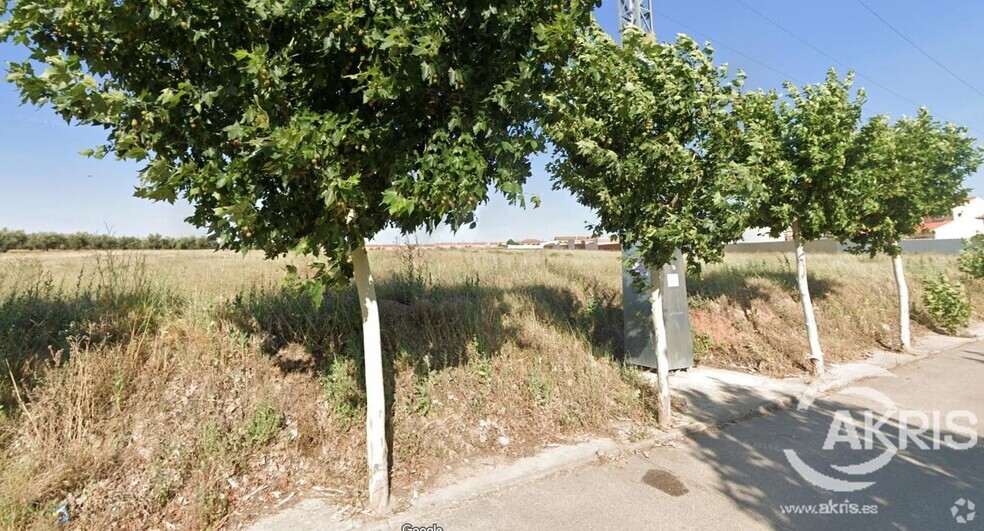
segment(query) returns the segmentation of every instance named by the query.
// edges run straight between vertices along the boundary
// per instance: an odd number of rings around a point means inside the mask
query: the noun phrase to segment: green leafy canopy
[[[767,198],[751,221],[752,226],[769,228],[774,237],[793,226],[799,236],[808,241],[832,235],[840,239],[856,232],[858,228],[857,208],[860,203],[869,200],[869,185],[853,173],[849,155],[860,126],[862,106],[866,96],[859,90],[851,100],[853,73],[849,73],[844,81],[839,80],[835,72],[830,70],[824,82],[799,88],[790,83],[784,84],[788,94],[782,99],[776,91],[747,93],[736,108],[752,148],[748,158],[756,173],[760,175],[767,191]]]
[[[982,162],[982,153],[965,129],[951,124],[938,124],[924,107],[912,118],[903,118],[891,125],[885,117],[875,117],[861,130],[854,153],[859,176],[867,182],[873,195],[860,211],[861,229],[850,238],[852,252],[874,255],[880,252],[895,256],[901,253],[900,240],[915,234],[925,217],[946,214],[966,200],[968,190],[964,184],[965,178],[975,172]]]
[[[329,282],[350,276],[349,253],[389,225],[407,231],[448,223],[453,228],[475,223],[474,208],[486,200],[491,185],[514,203],[523,203],[522,187],[530,172],[527,156],[545,147],[537,125],[543,107],[540,95],[550,86],[577,29],[588,24],[595,1],[504,0],[488,2],[341,0],[234,0],[230,2],[62,0],[20,0],[4,10],[9,17],[0,24],[0,37],[28,47],[31,59],[10,65],[8,80],[16,84],[26,102],[49,106],[70,122],[104,127],[109,134],[105,145],[88,153],[144,161],[138,195],[157,200],[187,199],[196,207],[190,222],[205,227],[229,249],[259,249],[272,257],[292,251],[327,256],[318,276]]]
[[[742,132],[731,111],[743,81],[742,74],[729,80],[725,67],[713,65],[713,50],[681,34],[674,43],[658,43],[632,27],[625,32],[621,47],[596,25],[579,35],[575,54],[560,76],[558,91],[545,100],[553,113],[546,129],[557,153],[550,167],[556,186],[570,189],[582,203],[597,210],[600,221],[592,228],[598,233],[616,233],[624,246],[635,246],[644,264],[656,268],[670,261],[676,248],[684,251],[692,265],[721,258],[724,245],[739,238],[762,190],[743,162],[746,152]]]

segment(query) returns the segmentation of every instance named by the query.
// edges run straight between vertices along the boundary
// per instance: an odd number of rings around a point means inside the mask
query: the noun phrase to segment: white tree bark
[[[358,293],[363,323],[363,333],[367,406],[366,421],[367,455],[369,474],[369,500],[371,509],[380,512],[387,507],[389,500],[389,478],[385,415],[385,401],[379,315],[374,283],[371,273],[367,252],[364,244],[353,254],[354,275]]]
[[[821,348],[807,277],[806,259],[803,239],[797,224],[793,225],[793,236],[795,244],[796,266],[797,285],[802,305],[810,350],[810,357],[813,373],[818,376],[823,374],[825,370],[823,353]]]
[[[652,319],[655,337],[655,346],[657,362],[657,420],[661,429],[665,430],[671,428],[671,412],[670,389],[668,380],[669,366],[667,351],[667,343],[665,321],[664,322],[660,269],[654,267],[650,272],[650,281],[652,285],[651,302]]]
[[[909,295],[906,280],[904,274],[902,259],[900,254],[892,257],[893,269],[898,291],[899,311],[900,337],[901,347],[903,351],[908,351],[911,346],[910,321],[909,312]]]

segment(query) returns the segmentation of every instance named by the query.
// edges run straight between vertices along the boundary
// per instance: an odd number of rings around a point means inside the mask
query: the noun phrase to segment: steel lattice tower
[[[621,34],[627,26],[633,25],[642,29],[646,34],[655,35],[652,16],[652,4],[651,0],[619,0],[619,30]]]

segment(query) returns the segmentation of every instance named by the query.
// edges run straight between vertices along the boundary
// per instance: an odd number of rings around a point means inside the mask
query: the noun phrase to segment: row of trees
[[[192,236],[180,237],[171,237],[154,234],[142,238],[130,236],[116,236],[104,234],[94,234],[81,232],[73,233],[38,232],[31,233],[3,228],[0,232],[0,253],[12,250],[32,250],[36,251],[65,250],[170,250],[215,249],[217,244],[213,238]]]
[[[745,227],[764,226],[776,233],[792,228],[797,244],[798,275],[814,365],[820,372],[824,364],[809,297],[802,242],[828,235],[857,242],[859,251],[898,253],[897,239],[912,231],[920,216],[943,211],[964,194],[962,178],[980,164],[980,154],[960,128],[937,124],[923,111],[913,120],[861,119],[862,94],[851,95],[851,76],[841,82],[832,72],[822,84],[800,88],[788,84],[786,93],[743,91],[743,78],[713,64],[713,51],[685,37],[664,45],[630,29],[620,47],[591,19],[596,0],[495,0],[479,5],[431,0],[316,2],[271,0],[153,3],[88,0],[18,0],[0,25],[0,36],[28,47],[30,59],[9,65],[9,76],[26,101],[49,106],[68,121],[108,129],[107,143],[91,152],[144,162],[139,195],[156,200],[187,199],[196,209],[190,221],[207,229],[225,248],[263,251],[269,258],[291,253],[313,256],[315,275],[305,280],[314,293],[355,278],[363,320],[367,408],[366,430],[370,504],[378,510],[387,504],[389,490],[383,369],[375,291],[364,242],[391,225],[408,233],[444,223],[453,228],[475,224],[475,208],[496,191],[515,204],[525,204],[522,187],[530,174],[529,155],[555,145],[554,181],[599,212],[598,233],[617,234],[624,245],[635,245],[647,267],[662,267],[679,247],[694,265],[722,258],[724,244],[739,238]],[[657,285],[652,298],[661,365],[661,424],[670,421],[660,292]]]
[[[799,88],[787,82],[784,91],[742,92],[743,74],[729,77],[725,68],[713,65],[713,50],[681,35],[674,43],[658,43],[634,28],[626,31],[621,46],[597,26],[580,34],[569,64],[563,71],[557,92],[545,98],[551,112],[545,126],[559,153],[551,167],[557,186],[567,188],[599,213],[598,232],[616,233],[624,244],[635,245],[645,264],[656,269],[669,261],[675,249],[684,250],[692,266],[721,259],[725,245],[740,238],[746,228],[765,227],[776,237],[791,229],[795,247],[797,279],[814,373],[823,374],[824,360],[807,281],[804,243],[828,236],[849,244],[853,252],[891,255],[899,290],[900,346],[910,347],[908,294],[902,267],[900,240],[915,233],[925,216],[945,214],[967,198],[963,180],[978,169],[983,156],[964,128],[935,122],[925,108],[892,124],[885,115],[862,120],[863,91],[852,92],[852,73],[842,80],[831,70],[823,82]],[[667,366],[660,286],[653,285],[653,312],[658,364]],[[666,371],[659,370],[662,425],[669,421],[669,392]]]

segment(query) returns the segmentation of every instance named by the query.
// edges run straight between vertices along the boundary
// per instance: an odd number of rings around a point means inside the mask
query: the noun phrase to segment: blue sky
[[[936,117],[969,126],[973,135],[984,139],[984,71],[980,55],[984,25],[984,2],[892,0],[863,0],[867,5],[963,81],[957,79],[894,32],[856,0],[836,0],[829,2],[795,2],[771,0],[706,0],[702,2],[656,0],[655,29],[659,40],[672,40],[677,33],[686,33],[700,41],[711,40],[718,61],[748,73],[747,88],[777,88],[788,78],[799,84],[818,82],[832,65],[843,75],[845,64],[859,72],[856,85],[868,91],[867,114],[913,115],[920,104],[927,106]],[[102,130],[68,126],[48,110],[22,106],[12,85],[0,82],[0,227],[29,230],[111,232],[121,235],[144,235],[154,232],[170,235],[201,233],[182,220],[192,212],[188,204],[157,204],[131,196],[137,183],[137,165],[117,161],[84,159],[77,152],[97,145],[105,138]],[[559,234],[585,233],[585,223],[595,218],[591,211],[581,206],[566,192],[553,190],[544,169],[546,156],[534,158],[534,175],[526,187],[529,194],[539,194],[544,201],[539,209],[527,210],[511,207],[498,197],[478,209],[478,229],[451,234],[444,230],[432,235],[417,235],[420,241],[483,241],[533,237],[544,239]],[[617,33],[617,1],[606,0],[595,15],[611,34]],[[20,58],[24,53],[9,44],[0,44],[0,63]],[[978,173],[967,182],[975,193],[984,193],[984,175]],[[375,241],[392,242],[399,236],[395,231],[384,231]],[[762,15],[792,32],[794,36],[765,19]]]

